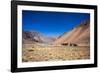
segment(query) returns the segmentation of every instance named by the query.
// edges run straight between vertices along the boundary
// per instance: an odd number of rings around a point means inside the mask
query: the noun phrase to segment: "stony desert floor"
[[[85,47],[84,45],[84,47],[80,46],[82,47],[74,46],[75,47],[67,46],[53,46],[43,45],[44,46],[35,45],[37,46],[31,45],[31,48],[30,45],[26,45],[29,46],[22,49],[22,61],[25,62],[31,62],[46,61],[56,61],[63,60],[61,61],[70,60],[74,60],[85,59],[89,59],[90,57],[90,48],[89,47]]]

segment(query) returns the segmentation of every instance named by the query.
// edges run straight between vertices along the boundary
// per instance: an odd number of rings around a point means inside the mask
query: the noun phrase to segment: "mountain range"
[[[55,38],[53,37],[48,37],[44,35],[39,32],[35,31],[31,30],[33,31],[22,31],[23,41],[23,43],[45,43],[49,44],[55,40]]]
[[[65,44],[63,43],[67,44],[65,43],[69,44],[67,43],[73,43],[78,45],[79,46],[89,46],[90,42],[90,22],[91,21],[87,20],[81,23],[77,26],[73,28],[73,29],[69,31],[64,33],[58,37],[54,38],[55,37],[48,37],[44,35],[39,32],[31,30],[32,31],[28,30],[30,31],[24,31],[23,29],[22,33],[23,43],[42,43],[55,44],[55,45],[60,44]]]

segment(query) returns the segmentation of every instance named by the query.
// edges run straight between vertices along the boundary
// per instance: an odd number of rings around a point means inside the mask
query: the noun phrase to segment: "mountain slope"
[[[57,39],[54,43],[55,44],[69,43],[73,43],[83,46],[81,45],[85,46],[83,45],[88,46],[89,46],[90,40],[90,25],[89,21],[85,21],[83,22],[79,25],[74,28],[70,31],[64,34]]]

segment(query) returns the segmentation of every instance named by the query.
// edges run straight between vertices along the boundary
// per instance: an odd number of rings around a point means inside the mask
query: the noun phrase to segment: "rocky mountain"
[[[22,33],[23,43],[38,43],[36,42],[41,43],[50,43],[54,41],[56,39],[52,37],[47,37],[40,33],[35,31],[23,31]]]
[[[62,44],[67,43],[65,44],[71,43],[78,44],[76,45],[83,46],[89,46],[90,42],[90,22],[91,21],[87,20],[81,23],[70,31],[65,33],[62,35],[56,40],[55,40],[54,44]]]

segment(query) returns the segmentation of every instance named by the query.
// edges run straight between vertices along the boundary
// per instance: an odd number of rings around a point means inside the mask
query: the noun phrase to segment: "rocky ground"
[[[34,45],[36,46],[32,45],[31,46],[30,48],[27,44],[28,47],[24,47],[22,50],[22,61],[25,62],[31,62],[46,61],[56,61],[63,60],[61,61],[70,60],[74,60],[85,59],[89,59],[90,57],[90,48],[88,47],[84,47],[86,46],[82,47],[74,46],[73,47],[69,46],[53,46],[45,45],[39,46],[41,45]]]

